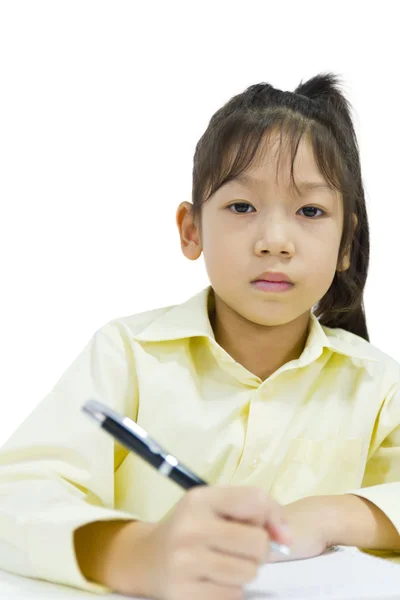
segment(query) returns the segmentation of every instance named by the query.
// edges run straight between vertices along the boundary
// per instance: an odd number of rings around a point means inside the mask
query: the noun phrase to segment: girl
[[[242,597],[243,586],[254,577],[261,562],[283,560],[269,552],[269,539],[291,545],[292,558],[313,557],[335,543],[394,553],[400,550],[400,363],[370,344],[362,302],[369,261],[369,234],[358,148],[347,102],[333,74],[323,74],[299,85],[293,93],[280,91],[267,84],[254,84],[218,110],[195,148],[192,203],[180,203],[176,216],[182,251],[190,261],[203,256],[211,285],[184,303],[112,320],[100,328],[47,396],[6,443],[0,456],[0,568],[101,593],[110,590],[164,600],[198,599],[233,600]],[[153,438],[212,485],[185,492],[132,453],[128,453],[81,413],[82,404],[91,396],[136,420]]]

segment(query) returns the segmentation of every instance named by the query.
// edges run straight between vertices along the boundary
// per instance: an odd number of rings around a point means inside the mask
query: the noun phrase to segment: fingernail
[[[292,539],[292,534],[289,527],[286,523],[281,523],[280,526],[280,530],[281,532],[284,536],[286,540],[291,542],[293,538]]]

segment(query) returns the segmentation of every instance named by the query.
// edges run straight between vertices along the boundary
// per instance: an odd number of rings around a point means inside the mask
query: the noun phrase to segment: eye
[[[234,206],[244,208],[245,210],[233,211],[236,214],[250,214],[246,209],[246,207],[250,207],[254,208],[251,204],[243,202],[239,202],[241,203],[233,203],[226,208],[230,209]],[[314,206],[307,206],[302,208],[298,210],[315,210],[319,211],[323,214],[318,217],[328,214],[325,211]],[[314,216],[315,217],[315,215],[308,215],[308,217],[312,217]],[[310,218],[308,219],[311,220],[315,220],[315,218],[314,219]]]
[[[251,204],[243,202],[239,202],[241,203],[235,203],[228,206],[229,209],[234,206],[238,206],[243,208],[244,207],[252,206]],[[249,214],[244,211],[238,211],[240,212],[235,214]]]
[[[310,210],[308,209],[319,211],[324,215],[328,214],[325,211],[314,206],[305,206],[307,207],[303,207],[299,210]],[[320,216],[322,216],[321,214]]]

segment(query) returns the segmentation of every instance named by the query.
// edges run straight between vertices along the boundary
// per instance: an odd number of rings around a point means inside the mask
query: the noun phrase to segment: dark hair
[[[343,229],[338,258],[340,266],[347,250],[351,250],[350,267],[344,271],[337,271],[329,289],[313,310],[322,325],[334,328],[340,327],[369,341],[363,302],[363,293],[366,282],[369,263],[369,228],[361,172],[358,144],[350,113],[351,106],[339,89],[337,76],[331,73],[316,75],[305,83],[301,82],[293,92],[279,90],[266,83],[251,85],[242,93],[234,96],[213,115],[206,130],[196,145],[193,168],[192,215],[201,229],[201,207],[222,185],[250,167],[261,143],[267,143],[271,133],[280,129],[280,149],[283,136],[291,147],[291,182],[296,186],[293,175],[293,167],[299,143],[304,133],[310,139],[317,165],[327,182],[342,195],[344,214]],[[358,221],[355,233],[352,213],[356,214]]]

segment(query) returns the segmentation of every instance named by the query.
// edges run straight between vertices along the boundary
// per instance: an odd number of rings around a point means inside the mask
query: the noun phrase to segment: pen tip
[[[291,551],[289,547],[287,545],[278,543],[272,541],[270,544],[271,549],[273,552],[277,552],[284,555],[289,556],[291,555]]]

